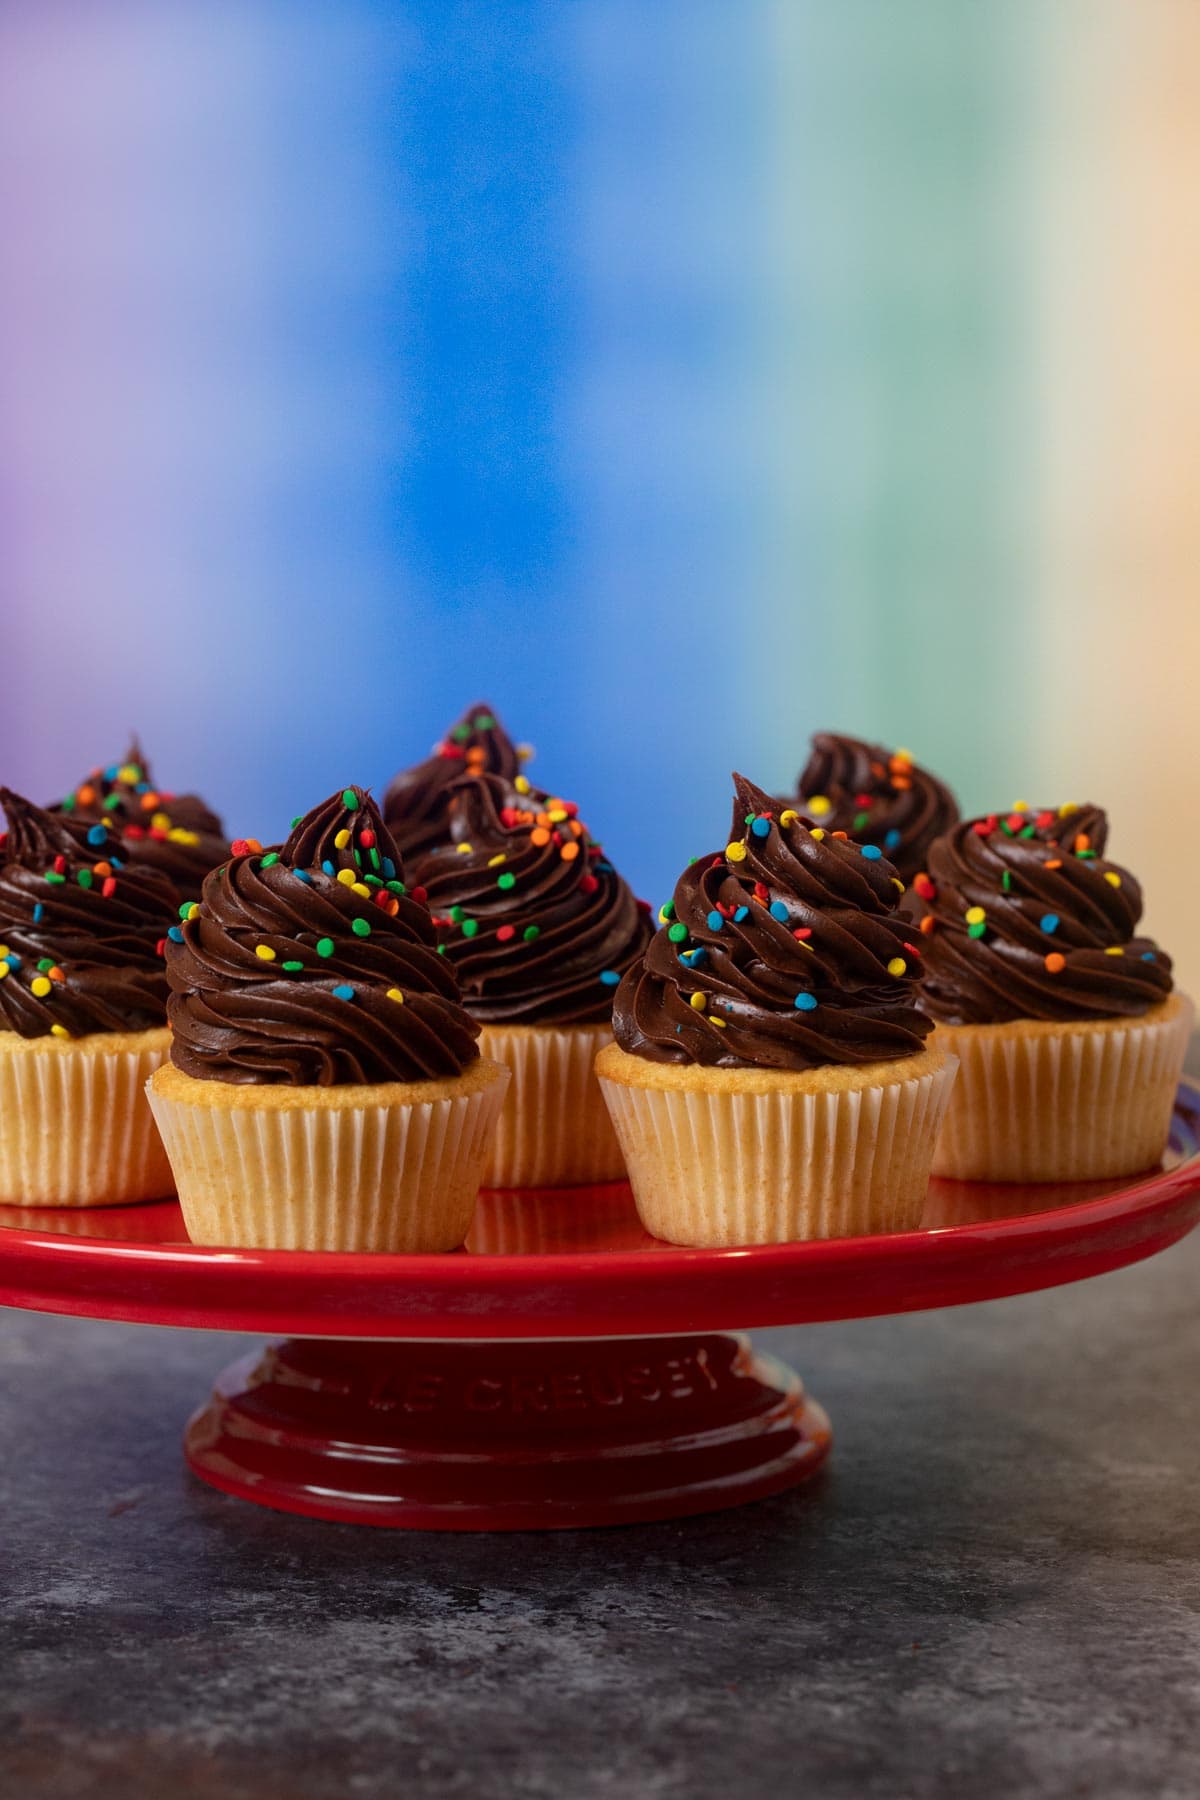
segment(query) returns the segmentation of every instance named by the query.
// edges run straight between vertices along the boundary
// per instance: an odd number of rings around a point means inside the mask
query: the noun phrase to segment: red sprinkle
[[[411,891],[411,898],[421,904],[427,903],[427,890],[422,886],[415,886]]]
[[[107,898],[112,897],[116,890],[117,884],[115,877],[109,876],[103,881],[101,891],[103,897]]]
[[[936,888],[928,874],[922,871],[915,875],[912,885],[915,893],[922,899],[926,901],[933,901],[936,897]]]
[[[977,820],[972,827],[976,835],[984,837],[992,834],[996,828],[997,820],[996,815],[991,815],[985,820]]]
[[[60,854],[55,856],[53,863],[53,868],[56,873],[63,874],[66,870],[66,860],[64,855]]]
[[[902,947],[916,957],[920,958],[921,952],[916,945],[905,940]]]
[[[1043,811],[1037,815],[1036,824],[1039,829],[1046,829],[1054,823],[1055,815],[1050,811]]]
[[[812,928],[795,928],[792,934],[795,938],[802,941],[806,940],[812,936]]]
[[[376,839],[373,830],[369,828],[364,828],[360,834],[360,845],[364,848],[370,848],[375,845]]]
[[[600,885],[598,877],[588,871],[582,876],[579,884],[582,892],[589,895],[597,891]]]
[[[496,934],[498,942],[506,942],[513,938],[515,934],[515,927],[511,925],[503,925],[498,928]]]
[[[466,752],[460,747],[449,743],[444,743],[439,746],[438,755],[444,759],[463,760]]]

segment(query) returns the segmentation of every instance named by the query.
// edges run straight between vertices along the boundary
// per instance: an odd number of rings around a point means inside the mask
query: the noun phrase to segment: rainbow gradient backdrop
[[[831,725],[906,746],[954,782],[968,808],[1091,797],[1111,807],[1115,854],[1144,877],[1150,926],[1200,985],[1195,929],[1200,528],[1200,218],[1193,178],[1200,141],[1200,11],[1191,0],[1023,0],[986,8],[949,0],[480,0],[46,4],[0,11],[0,590],[6,631],[0,772],[11,785],[49,798],[140,732],[162,785],[204,792],[236,831],[274,838],[294,813],[352,778],[380,786],[480,697],[539,750],[533,774],[573,798],[642,892],[661,900],[683,861],[722,840],[733,766],[769,786],[791,782],[812,729]]]

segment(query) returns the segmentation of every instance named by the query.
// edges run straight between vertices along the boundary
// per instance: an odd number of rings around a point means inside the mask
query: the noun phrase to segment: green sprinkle
[[[94,879],[93,871],[85,869],[78,872],[77,879],[78,883],[82,888],[87,889],[92,887]]]
[[[47,957],[39,960],[37,964],[37,968],[40,973],[46,973],[55,966],[53,959]]]
[[[494,716],[489,713],[484,712],[476,715],[473,722],[476,730],[489,730],[494,728],[496,722]]]
[[[514,887],[516,879],[515,875],[510,872],[504,872],[499,876],[497,885],[502,889],[508,890]]]
[[[297,815],[291,819],[290,825],[290,829],[294,830],[296,828],[302,823],[303,815]]]
[[[74,793],[64,797],[60,803],[62,810],[68,812],[73,810],[76,803]]]
[[[464,742],[470,735],[470,727],[464,723],[454,727],[451,733],[451,740],[458,743]]]
[[[463,919],[461,926],[462,932],[464,937],[471,938],[478,932],[478,920],[474,919]]]
[[[373,846],[369,849],[369,856],[372,866],[376,871],[381,867],[381,859],[379,851]]]
[[[860,811],[854,817],[851,829],[855,831],[860,831],[865,828],[869,821],[869,813],[865,811]]]
[[[363,877],[364,884],[372,888],[380,888],[383,884],[381,878],[366,872]]]
[[[358,917],[352,920],[351,927],[352,931],[356,936],[363,937],[369,936],[372,928],[366,918]]]
[[[348,788],[342,793],[342,801],[345,808],[350,811],[357,811],[359,803],[357,797],[352,789]]]
[[[407,889],[404,883],[398,880],[389,880],[385,883],[387,891],[399,897],[405,897],[407,893]]]
[[[278,863],[280,859],[278,853],[271,852],[263,856],[260,863],[260,868],[264,869],[269,868]]]
[[[335,949],[335,945],[333,940],[327,937],[324,937],[317,941],[316,948],[317,954],[323,958],[331,957],[334,953]]]
[[[1032,822],[1023,828],[1017,835],[1022,839],[1028,840],[1035,835],[1036,827]]]
[[[457,923],[461,923],[465,917],[464,908],[460,905],[452,905],[448,915],[452,922]]]
[[[530,943],[540,935],[540,928],[535,925],[530,925],[523,931],[523,940]]]
[[[437,951],[439,955],[444,955],[446,952],[446,945],[442,943],[437,944]]]
[[[1090,850],[1083,850],[1075,853],[1078,860],[1095,860],[1096,853]]]
[[[45,875],[45,880],[49,883],[58,885],[65,884],[65,876],[53,871],[47,871]]]
[[[1011,873],[1007,869],[1002,872],[1002,890],[1006,893],[1011,891]]]
[[[186,922],[190,913],[191,907],[193,903],[189,901],[185,901],[178,907],[178,915],[179,919]]]
[[[659,910],[659,914],[660,918],[664,923],[670,920],[674,914],[674,904],[672,900],[668,900],[662,904]]]
[[[981,938],[987,930],[987,926],[985,921],[979,921],[968,926],[968,936],[973,939]]]
[[[284,971],[291,972],[298,972],[303,970],[304,966],[303,961],[293,960],[288,960],[283,962],[281,966]]]
[[[685,942],[689,934],[688,929],[682,922],[676,922],[668,927],[668,937],[671,942]]]
[[[103,802],[103,809],[111,811],[119,807],[121,803],[121,795],[114,793],[106,797]]]

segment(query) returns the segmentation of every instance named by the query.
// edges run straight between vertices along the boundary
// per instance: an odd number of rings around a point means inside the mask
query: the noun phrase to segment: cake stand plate
[[[515,1529],[595,1525],[685,1515],[760,1498],[813,1474],[830,1449],[829,1421],[793,1374],[724,1327],[829,1321],[967,1303],[1088,1278],[1153,1254],[1183,1237],[1200,1219],[1200,1088],[1185,1081],[1178,1090],[1169,1153],[1159,1169],[1122,1181],[1026,1186],[932,1182],[920,1230],[874,1237],[698,1251],[658,1243],[641,1230],[628,1186],[484,1193],[465,1250],[440,1257],[231,1250],[190,1245],[175,1202],[112,1209],[0,1210],[0,1305],[145,1323],[267,1333],[285,1340],[231,1366],[187,1428],[184,1453],[195,1474],[226,1492],[284,1510],[357,1523],[436,1529]]]

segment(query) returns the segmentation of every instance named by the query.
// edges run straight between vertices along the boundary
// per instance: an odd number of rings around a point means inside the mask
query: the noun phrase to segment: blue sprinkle
[[[18,954],[11,952],[4,959],[10,970],[15,971],[19,970],[22,965],[22,960]]]
[[[1142,953],[1141,960],[1152,963],[1156,961],[1156,955],[1152,952]]]
[[[330,876],[334,876],[336,872],[334,862],[327,860],[323,860],[321,866],[324,873]]]
[[[707,924],[710,929],[717,932],[721,929],[724,922],[722,915],[718,911],[712,910],[707,916]]]
[[[44,906],[41,902],[35,904],[33,911],[33,922],[36,924],[42,921],[44,914]]]
[[[882,850],[877,846],[869,844],[862,846],[861,853],[863,857],[869,860],[878,860],[882,858]]]
[[[100,846],[106,843],[108,835],[106,828],[101,824],[95,824],[87,831],[87,842],[94,846]]]
[[[680,960],[690,968],[695,968],[705,961],[707,957],[707,952],[704,946],[697,946],[689,950],[680,953]]]
[[[296,879],[307,885],[311,885],[311,877],[308,872],[302,869],[293,869],[292,872]]]
[[[340,984],[332,988],[333,996],[346,1001],[353,1000],[355,996],[355,990],[351,985]]]
[[[811,992],[803,991],[796,995],[794,1003],[796,1009],[803,1011],[815,1010],[818,1004],[816,997]]]
[[[610,987],[614,987],[619,984],[621,977],[619,971],[609,970],[604,970],[600,976],[600,980],[603,985]]]
[[[105,772],[105,779],[111,781],[115,781],[118,774],[118,767],[115,765],[108,768]]]
[[[901,842],[901,834],[899,830],[893,828],[886,833],[884,842],[886,848],[890,850],[898,847]]]
[[[757,838],[764,838],[769,835],[770,827],[770,821],[762,817],[757,817],[752,821],[751,831]]]
[[[605,860],[597,860],[593,865],[593,872],[615,873],[614,865]]]
[[[1060,922],[1059,916],[1052,913],[1048,913],[1043,915],[1040,921],[1040,928],[1044,933],[1053,934],[1057,929]]]
[[[384,856],[382,859],[382,867],[384,875],[386,879],[392,879],[396,878],[396,864],[390,857]]]
[[[733,915],[734,923],[742,923],[749,915],[749,907],[744,905],[737,908]]]
[[[773,901],[769,908],[770,915],[778,922],[786,923],[789,917],[788,909],[785,903],[781,901]]]
[[[136,784],[134,791],[140,795],[150,791],[149,782],[143,781]]]
[[[167,935],[174,942],[179,943],[183,943],[184,939],[183,933],[181,928],[177,926],[171,926]]]
[[[108,859],[114,869],[119,869],[124,867],[124,859],[112,855]]]

